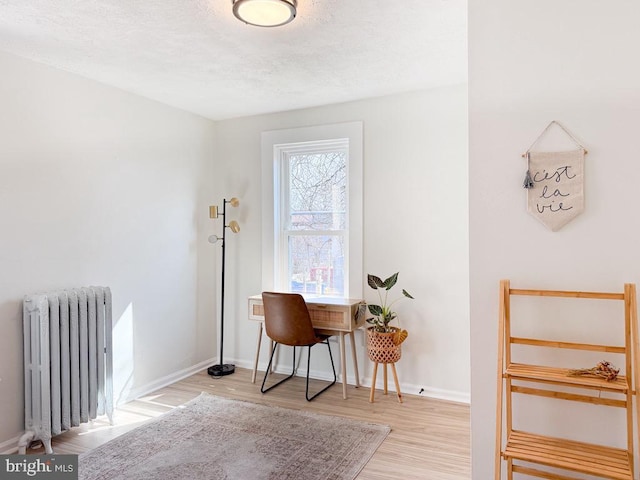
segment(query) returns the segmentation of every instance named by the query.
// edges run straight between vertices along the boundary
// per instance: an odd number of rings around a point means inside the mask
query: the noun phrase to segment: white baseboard
[[[404,383],[400,383],[400,388],[403,393],[422,396],[437,399],[458,403],[470,404],[470,394],[465,392],[461,392],[428,387],[423,387],[411,384]],[[330,372],[325,370],[319,371],[311,370],[311,377],[322,380],[331,381],[332,377]],[[253,369],[253,362],[238,360],[234,362],[236,366],[242,368]],[[258,370],[261,374],[260,383],[267,366],[267,362],[259,362],[258,366]],[[347,384],[352,385],[356,385],[355,375],[347,373]],[[276,373],[288,374],[291,370],[281,366],[275,369]],[[360,383],[362,387],[371,388],[371,382],[361,378]],[[305,362],[296,374],[299,376],[306,376]],[[383,389],[383,380],[379,378],[376,382],[376,389]],[[395,386],[392,381],[389,384],[389,390],[395,392]],[[341,381],[339,367],[336,372],[338,376],[338,381]]]
[[[251,361],[237,360],[233,360],[228,363],[233,363],[236,367],[243,368],[251,370],[253,369],[253,362]],[[262,363],[258,363],[258,370],[262,369],[263,373],[266,368],[267,363],[262,364]]]
[[[470,394],[468,393],[441,389],[430,387],[423,387],[411,384],[401,383],[400,388],[402,393],[420,396],[457,403],[470,405]],[[390,378],[389,380],[388,385],[390,392],[395,392],[395,386]],[[383,389],[383,380],[376,380],[376,389]],[[372,382],[367,382],[366,386],[370,388]]]
[[[470,404],[470,396],[468,393],[446,390],[435,388],[426,387],[424,388],[416,385],[400,382],[400,389],[403,395],[413,395],[420,396],[452,402],[466,404]],[[389,392],[396,393],[394,381],[390,377],[388,380],[388,388]],[[382,390],[384,386],[384,379],[376,379],[376,390]],[[371,389],[371,380],[360,380],[361,387]],[[347,383],[351,385],[355,385],[355,381],[348,376]]]
[[[173,373],[145,385],[131,389],[126,397],[118,402],[118,404],[126,403],[151,393],[156,390],[170,385],[188,377],[216,363],[215,359],[211,358],[192,366]]]
[[[22,435],[22,433],[16,437],[0,443],[0,454],[8,455],[9,454],[14,454],[18,452],[18,442]]]

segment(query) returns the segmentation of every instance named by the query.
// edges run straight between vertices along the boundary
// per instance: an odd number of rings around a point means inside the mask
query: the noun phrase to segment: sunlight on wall
[[[130,303],[115,324],[113,328],[113,380],[114,386],[115,406],[127,401],[133,385],[134,375],[134,358],[133,335],[133,305]]]

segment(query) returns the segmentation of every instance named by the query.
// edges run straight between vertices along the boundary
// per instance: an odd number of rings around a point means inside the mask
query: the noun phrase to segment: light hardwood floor
[[[81,453],[97,446],[133,428],[194,398],[202,392],[245,401],[344,417],[389,425],[392,431],[359,475],[357,480],[396,480],[400,479],[441,480],[470,480],[470,426],[468,405],[453,403],[412,395],[403,395],[404,404],[399,404],[395,393],[390,391],[386,396],[380,391],[376,391],[375,403],[369,403],[369,388],[349,386],[347,400],[342,400],[342,389],[339,383],[309,403],[304,398],[305,378],[295,378],[263,395],[259,383],[251,384],[251,370],[237,369],[235,374],[217,379],[210,377],[204,371],[118,408],[115,414],[115,427],[101,419],[53,438],[53,446],[55,453]]]

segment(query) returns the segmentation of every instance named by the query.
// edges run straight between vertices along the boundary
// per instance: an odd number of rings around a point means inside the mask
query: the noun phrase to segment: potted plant
[[[372,326],[367,329],[367,351],[371,360],[378,363],[394,363],[400,359],[401,353],[400,345],[408,337],[408,331],[388,324],[398,316],[392,309],[395,303],[404,298],[414,299],[406,290],[402,289],[402,296],[389,300],[389,292],[397,283],[399,271],[383,281],[380,277],[368,273],[367,277],[368,285],[378,292],[379,304],[367,304],[368,310],[374,316],[365,320]]]

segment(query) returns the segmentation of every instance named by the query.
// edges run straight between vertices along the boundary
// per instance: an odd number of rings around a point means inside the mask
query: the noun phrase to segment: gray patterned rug
[[[84,480],[192,480],[351,480],[355,478],[390,431],[389,427],[347,419],[226,399],[203,393],[194,400],[79,457],[79,479]]]

